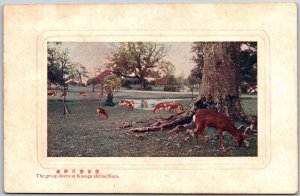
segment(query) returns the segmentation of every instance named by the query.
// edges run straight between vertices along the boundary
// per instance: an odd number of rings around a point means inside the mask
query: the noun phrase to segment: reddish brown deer
[[[103,94],[101,92],[97,92],[99,93],[96,93],[96,96],[99,98],[103,97]]]
[[[198,148],[199,147],[198,142],[198,136],[199,132],[202,138],[205,143],[208,143],[208,137],[204,136],[204,131],[206,127],[212,127],[217,129],[219,134],[219,140],[221,149],[224,153],[225,152],[230,148],[225,149],[224,145],[223,134],[222,136],[223,131],[226,131],[233,136],[239,147],[241,147],[244,141],[248,136],[249,135],[243,134],[234,126],[229,117],[228,117],[224,114],[214,111],[210,109],[202,109],[197,111],[193,117],[193,121],[196,125],[195,133],[194,131],[196,141],[195,144]]]
[[[182,104],[176,102],[172,102],[171,106],[171,110],[173,111],[177,109],[178,109],[178,112],[180,112],[184,111],[184,108]]]
[[[105,108],[99,107],[97,110],[97,114],[99,117],[100,119],[102,116],[108,118],[108,116],[105,110],[103,109]]]
[[[168,111],[171,112],[177,109],[180,111],[178,112],[180,112],[184,110],[183,105],[174,101],[170,102],[166,102],[158,103],[155,107],[153,111],[155,113],[164,111]]]
[[[48,96],[56,96],[56,92],[54,91],[50,91],[49,93],[48,91]]]
[[[87,96],[87,93],[83,91],[82,91],[78,94],[81,96]]]
[[[134,108],[134,102],[133,101],[125,100],[120,100],[118,103],[119,106],[126,106],[131,109],[133,110]]]

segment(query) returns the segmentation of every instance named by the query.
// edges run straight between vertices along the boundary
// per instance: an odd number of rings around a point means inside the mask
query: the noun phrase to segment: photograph
[[[257,66],[257,42],[201,42],[197,41],[193,42],[63,42],[47,42],[47,157],[211,157],[236,156],[240,157],[257,156],[257,121]]]

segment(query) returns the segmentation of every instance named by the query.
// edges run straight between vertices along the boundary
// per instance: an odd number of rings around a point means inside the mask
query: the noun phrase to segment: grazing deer
[[[81,96],[87,96],[86,92],[82,91],[78,94]]]
[[[182,104],[176,102],[172,102],[171,105],[171,110],[173,111],[177,109],[178,109],[178,112],[180,112],[184,111],[184,108]]]
[[[51,97],[56,96],[56,92],[54,91],[50,91],[49,93],[48,91],[48,96],[53,96]]]
[[[131,109],[133,110],[134,108],[134,102],[133,101],[125,100],[120,100],[118,103],[119,106],[126,106]]]
[[[104,116],[107,118],[108,118],[108,116],[105,110],[103,109],[105,108],[99,107],[97,110],[97,114],[99,117],[100,119],[103,115]]]
[[[226,131],[233,136],[240,148],[244,142],[244,140],[250,135],[243,134],[235,127],[231,121],[227,116],[223,114],[210,109],[202,109],[197,111],[193,117],[193,121],[196,125],[195,134],[196,143],[195,141],[196,147],[199,147],[198,142],[198,134],[200,133],[201,136],[205,143],[208,143],[208,137],[204,136],[204,131],[206,127],[212,127],[217,129],[219,134],[219,141],[221,149],[224,153],[225,152],[230,148],[225,149],[224,145],[223,134],[222,136],[223,131]]]
[[[96,93],[96,96],[99,98],[103,97],[103,94],[101,92],[97,92],[99,93]]]
[[[153,111],[155,113],[159,112],[159,111],[163,112],[161,111],[169,111],[169,112],[173,111],[177,109],[180,111],[183,111],[184,110],[183,105],[174,101],[170,102],[166,102],[158,103],[155,107]]]
[[[65,90],[60,97],[67,96],[68,94],[67,90],[66,92]]]
[[[147,108],[148,107],[148,103],[147,100],[142,100],[141,107],[143,108]]]

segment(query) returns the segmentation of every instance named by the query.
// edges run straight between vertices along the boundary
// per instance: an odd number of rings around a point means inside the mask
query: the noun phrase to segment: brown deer
[[[119,106],[126,106],[131,109],[133,110],[134,108],[134,102],[133,101],[125,100],[120,100],[118,103]]]
[[[212,127],[217,129],[219,134],[219,140],[221,149],[224,153],[225,152],[230,148],[225,149],[224,145],[223,134],[222,136],[223,131],[226,131],[233,136],[239,147],[241,147],[248,135],[244,134],[241,133],[233,124],[229,118],[224,114],[214,111],[210,109],[202,109],[197,111],[193,117],[193,121],[196,125],[195,133],[194,131],[196,141],[195,143],[196,147],[199,147],[198,142],[198,136],[199,132],[202,138],[205,143],[208,143],[208,137],[204,136],[204,131],[206,127]]]
[[[82,91],[78,94],[81,96],[87,96],[87,93],[83,91]]]
[[[48,96],[56,96],[56,92],[54,91],[50,91],[49,93],[48,91]]]
[[[164,111],[168,111],[171,112],[177,109],[180,111],[178,112],[180,112],[184,110],[183,105],[174,101],[170,102],[166,102],[158,103],[155,107],[153,111],[155,113]]]
[[[99,107],[97,110],[97,114],[99,117],[100,118],[103,116],[107,118],[108,118],[108,116],[105,110],[103,109],[105,108]]]

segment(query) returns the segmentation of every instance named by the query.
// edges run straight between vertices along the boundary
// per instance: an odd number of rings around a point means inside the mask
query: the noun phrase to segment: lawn
[[[150,110],[145,110],[137,109],[131,110],[124,107],[104,107],[110,117],[107,119],[100,119],[96,114],[96,109],[104,103],[104,98],[100,100],[96,98],[95,93],[90,92],[90,88],[85,87],[71,89],[67,99],[71,115],[63,116],[63,109],[62,100],[59,96],[48,98],[48,132],[47,137],[48,147],[47,151],[49,157],[145,157],[149,156],[162,157],[209,156],[257,156],[257,136],[254,135],[247,139],[251,146],[238,148],[231,135],[224,133],[225,147],[233,147],[234,149],[224,153],[220,149],[216,130],[210,128],[206,130],[205,134],[211,137],[209,144],[206,144],[199,138],[200,149],[194,147],[194,138],[187,138],[184,132],[178,133],[169,133],[166,131],[153,132],[140,134],[146,138],[140,141],[136,136],[123,134],[131,128],[117,129],[121,124],[128,121],[133,121],[133,127],[140,127],[156,121],[155,116],[159,116],[168,117],[172,113],[155,114]],[[115,95],[115,103],[120,99],[165,98],[187,99],[177,101],[186,107],[190,104],[191,98],[191,94],[179,94],[141,93],[124,92],[123,91]],[[242,104],[244,109],[247,114],[257,114],[257,99],[253,98],[242,99]],[[89,91],[87,97],[79,97],[79,90]],[[236,126],[241,125],[236,121]]]

